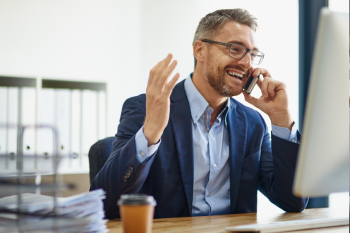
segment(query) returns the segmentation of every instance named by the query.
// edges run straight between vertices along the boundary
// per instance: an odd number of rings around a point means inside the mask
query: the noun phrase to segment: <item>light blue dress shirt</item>
[[[229,143],[226,119],[230,104],[230,97],[228,99],[225,107],[218,116],[210,128],[211,115],[213,110],[208,103],[196,88],[191,79],[192,75],[185,80],[184,86],[191,110],[192,122],[193,151],[194,163],[194,175],[193,192],[192,215],[195,216],[230,214],[230,168],[228,163],[229,153]],[[149,146],[142,127],[137,133],[135,137],[137,156],[138,161],[142,163],[156,152],[161,142],[161,139],[157,144]],[[272,132],[274,135],[289,141],[297,142],[297,129],[294,123],[292,130],[285,128],[272,125]]]

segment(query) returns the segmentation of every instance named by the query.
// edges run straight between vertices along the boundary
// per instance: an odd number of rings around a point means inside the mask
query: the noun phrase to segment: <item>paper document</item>
[[[19,218],[15,213],[0,214],[0,232],[18,232],[21,230],[27,232],[107,232],[106,225],[105,227],[106,220],[103,220],[104,216],[103,205],[102,201],[105,197],[103,189],[102,191],[101,189],[69,197],[57,197],[56,212],[54,212],[54,197],[27,193],[21,195],[22,201],[20,206],[18,209],[17,195],[5,197],[0,199],[0,210],[13,212],[19,210],[28,215],[23,215]]]

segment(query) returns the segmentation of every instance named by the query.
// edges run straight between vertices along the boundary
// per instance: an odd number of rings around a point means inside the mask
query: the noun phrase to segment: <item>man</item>
[[[189,77],[175,86],[180,74],[167,81],[176,65],[170,54],[150,71],[146,94],[128,99],[124,104],[113,150],[107,162],[93,181],[91,189],[103,188],[106,192],[105,208],[106,216],[111,219],[119,216],[117,201],[122,193],[142,193],[153,195],[157,202],[155,210],[155,218],[257,212],[257,190],[259,190],[275,204],[284,210],[293,212],[302,211],[305,207],[308,200],[295,197],[292,193],[292,186],[298,148],[299,135],[289,112],[285,84],[273,79],[266,69],[255,68],[251,65],[260,63],[264,55],[258,50],[255,40],[256,19],[243,9],[217,10],[205,16],[200,22],[194,37],[193,52],[195,59],[195,70]],[[251,72],[256,77],[262,74],[263,80],[259,78],[258,85],[263,95],[257,99],[243,92],[246,101],[261,109],[270,117],[272,124],[272,141],[269,134],[267,126],[259,113],[243,105],[230,97],[240,94]]]

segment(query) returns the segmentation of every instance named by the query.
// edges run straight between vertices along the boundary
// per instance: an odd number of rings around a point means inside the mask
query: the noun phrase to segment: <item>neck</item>
[[[201,94],[209,104],[209,105],[214,111],[212,115],[216,118],[225,104],[228,98],[220,95],[211,87],[207,80],[206,75],[198,71],[198,69],[195,69],[195,70],[192,77],[192,81],[194,85]]]

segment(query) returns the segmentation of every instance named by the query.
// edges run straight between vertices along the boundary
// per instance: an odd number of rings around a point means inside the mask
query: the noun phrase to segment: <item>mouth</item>
[[[232,71],[230,71],[226,70],[226,73],[230,76],[237,79],[242,80],[244,78],[244,74]]]

